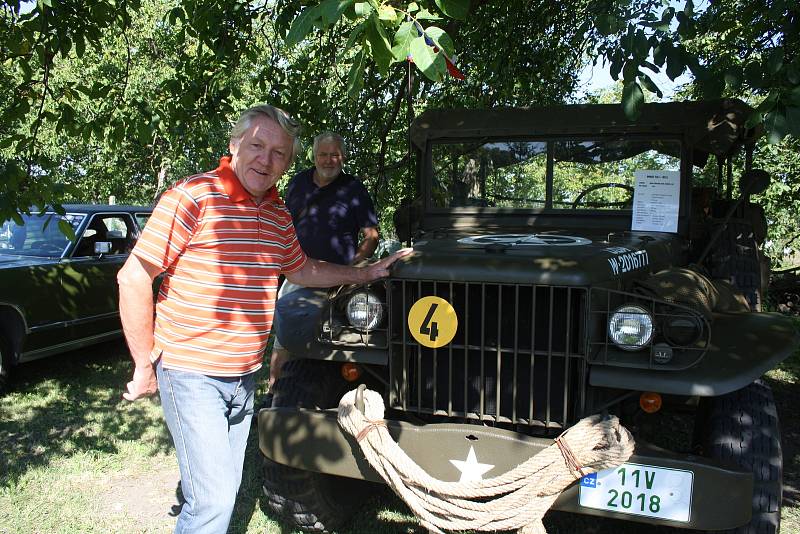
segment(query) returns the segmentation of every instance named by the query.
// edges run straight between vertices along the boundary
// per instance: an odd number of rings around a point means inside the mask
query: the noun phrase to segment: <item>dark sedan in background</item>
[[[16,365],[107,340],[121,335],[116,277],[151,213],[152,208],[120,205],[64,205],[67,214],[61,216],[49,210],[43,214],[21,215],[24,224],[9,220],[0,226],[0,395],[6,389],[13,369]],[[75,238],[70,240],[59,228],[59,221],[65,221],[73,230]]]

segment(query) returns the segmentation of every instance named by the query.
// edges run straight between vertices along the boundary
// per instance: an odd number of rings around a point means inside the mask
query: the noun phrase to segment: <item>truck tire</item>
[[[3,333],[0,331],[0,396],[4,395],[10,385],[12,368],[12,348],[10,343]]]
[[[712,278],[726,280],[732,284],[743,293],[752,311],[761,311],[763,300],[763,289],[765,285],[763,280],[762,255],[758,245],[756,233],[751,223],[745,219],[731,219],[713,249],[710,259],[710,269]]]
[[[370,487],[374,485],[367,482],[297,469],[280,464],[264,458],[264,473],[263,491],[267,510],[281,518],[292,526],[306,532],[327,533],[332,532],[353,517],[356,507],[362,503]],[[340,377],[337,367],[329,362],[303,359],[286,362],[282,368],[281,376],[274,384],[273,407],[331,408],[337,406],[341,397],[351,386]]]
[[[753,508],[751,521],[746,525],[725,532],[731,534],[774,534],[779,532],[782,495],[782,456],[779,423],[771,388],[760,379],[746,387],[721,397],[703,398],[701,408],[708,415],[698,420],[706,427],[697,433],[704,437],[701,444],[704,454],[725,464],[752,471],[754,475]]]

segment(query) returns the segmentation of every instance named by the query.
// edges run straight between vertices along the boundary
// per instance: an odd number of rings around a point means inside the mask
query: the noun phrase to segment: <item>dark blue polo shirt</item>
[[[292,216],[298,239],[302,248],[307,255],[313,258],[339,264],[351,264],[358,247],[360,228],[376,227],[378,223],[373,203],[364,185],[354,176],[342,172],[333,182],[321,188],[316,185],[313,180],[314,167],[296,174],[290,181],[285,196],[285,202]]]

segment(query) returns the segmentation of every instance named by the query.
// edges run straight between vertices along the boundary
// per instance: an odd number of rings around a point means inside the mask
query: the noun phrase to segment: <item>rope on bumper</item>
[[[357,389],[343,395],[338,408],[338,422],[345,431],[355,437],[368,462],[407,504],[425,528],[441,534],[443,530],[456,531],[493,531],[516,530],[521,534],[546,534],[541,519],[561,492],[583,473],[589,473],[616,466],[626,461],[633,453],[634,441],[629,431],[622,426],[616,417],[591,416],[583,419],[560,435],[557,441],[508,472],[489,479],[471,482],[447,482],[432,477],[413,461],[393,439],[383,421],[384,406],[382,397],[374,391],[364,390],[364,413],[355,407]]]

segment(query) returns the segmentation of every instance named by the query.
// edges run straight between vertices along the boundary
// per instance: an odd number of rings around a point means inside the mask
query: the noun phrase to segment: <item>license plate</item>
[[[683,522],[688,522],[690,518],[693,481],[693,473],[688,471],[630,463],[626,463],[614,468],[604,470],[584,476],[580,480],[579,505],[591,508]]]

